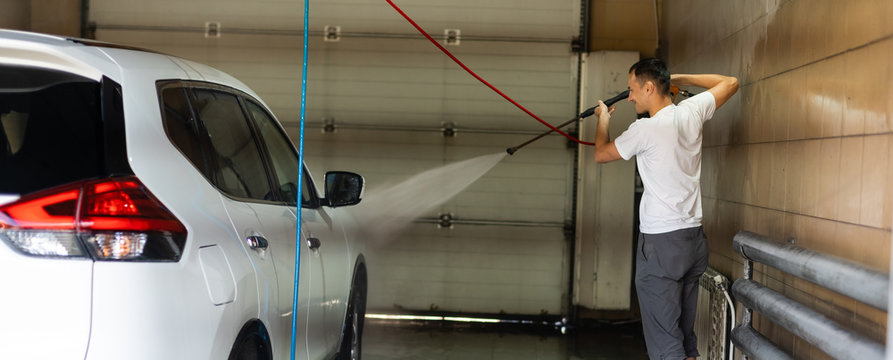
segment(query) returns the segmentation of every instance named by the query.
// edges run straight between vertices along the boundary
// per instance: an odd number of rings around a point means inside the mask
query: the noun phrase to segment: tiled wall
[[[710,243],[710,265],[733,279],[741,278],[743,261],[731,248],[732,236],[740,230],[755,231],[778,241],[792,240],[797,245],[855,261],[884,272],[890,269],[891,221],[893,217],[893,65],[893,2],[886,0],[761,0],[735,1],[689,0],[664,2],[661,33],[671,72],[730,74],[739,78],[741,89],[705,126],[702,177],[705,226]],[[755,277],[760,282],[819,311],[881,343],[885,342],[887,314],[779,271],[758,265]],[[754,326],[773,341],[798,358],[826,358],[824,354],[758,315]]]

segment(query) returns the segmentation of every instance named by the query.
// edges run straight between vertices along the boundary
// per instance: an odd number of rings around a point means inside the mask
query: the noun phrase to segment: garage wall
[[[576,237],[575,242],[574,303],[593,310],[629,310],[631,303],[632,272],[634,255],[633,242],[635,207],[636,164],[634,160],[599,164],[594,161],[594,147],[579,145]],[[592,104],[597,99],[607,99],[627,89],[628,67],[639,60],[639,53],[628,51],[596,51],[585,56],[583,78],[582,97]],[[614,104],[615,110],[610,122],[609,133],[616,137],[623,133],[636,118],[634,106],[626,100]],[[594,116],[582,123],[581,130],[584,138],[590,141],[595,138],[597,122]]]
[[[702,181],[705,229],[709,240],[710,265],[734,280],[742,276],[743,260],[731,247],[733,235],[741,229],[763,234],[779,242],[790,241],[799,246],[850,260],[887,273],[890,268],[891,223],[893,216],[893,103],[889,87],[893,74],[889,54],[893,53],[893,5],[888,1],[785,1],[735,2],[734,6],[714,1],[664,2],[665,26],[668,33],[670,71],[678,72],[713,72],[738,76],[741,85],[738,93],[705,125]],[[888,314],[778,271],[758,264],[754,276],[756,280],[881,343],[885,342]],[[799,358],[820,359],[828,356],[757,315],[754,326],[779,346]]]
[[[326,170],[349,170],[365,175],[370,189],[452,162],[498,152],[525,141],[545,128],[476,81],[425,40],[384,1],[346,0],[338,1],[311,1],[311,27],[306,144],[307,163],[318,181]],[[563,230],[572,215],[573,151],[562,138],[552,135],[503,160],[485,176],[449,202],[418,215],[420,219],[407,230],[371,247],[367,256],[370,266],[369,309],[374,311],[431,310],[477,313],[560,314],[568,301],[569,247]],[[90,19],[96,22],[96,39],[145,47],[212,65],[237,77],[258,92],[295,139],[299,117],[302,8],[298,2],[264,1],[91,1]],[[575,115],[577,60],[571,49],[572,39],[580,33],[580,1],[463,1],[443,3],[415,0],[401,0],[395,2],[438,39],[446,28],[461,30],[460,45],[447,47],[479,74],[550,123],[559,123]],[[442,213],[451,213],[456,221],[451,229],[438,227],[430,221]],[[324,41],[323,30],[328,25],[341,27],[341,36],[338,42]],[[205,21],[220,21],[220,37],[204,37]],[[443,137],[439,129],[449,123],[458,131],[455,137]],[[325,123],[334,124],[335,132],[322,132]]]

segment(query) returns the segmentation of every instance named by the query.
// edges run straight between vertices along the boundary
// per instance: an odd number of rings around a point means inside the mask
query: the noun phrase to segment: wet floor
[[[367,319],[363,345],[363,358],[369,360],[414,359],[452,360],[502,359],[531,360],[647,359],[640,323],[610,324],[597,324],[562,335],[558,330],[541,327],[492,324],[480,325],[395,321]]]

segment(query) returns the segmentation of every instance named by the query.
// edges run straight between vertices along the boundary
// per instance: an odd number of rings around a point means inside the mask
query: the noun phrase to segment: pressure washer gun
[[[559,129],[574,122],[587,117],[593,115],[597,106],[593,106],[571,119],[557,126],[554,128]],[[513,155],[517,150],[555,131],[553,128],[517,146],[506,149],[506,150],[509,155]],[[625,90],[616,96],[604,101],[606,106],[610,106],[619,101],[625,99],[629,96],[629,90]]]
[[[578,120],[588,117],[594,114],[595,108],[598,106],[594,106],[577,115],[576,117],[556,126],[555,128],[559,129]],[[513,155],[517,150],[555,131],[553,128],[517,146],[506,149],[506,150],[509,155]],[[670,94],[673,102],[675,102],[677,94],[689,97],[696,95],[686,90],[683,90],[676,86],[670,86]],[[629,96],[629,90],[625,90],[616,96],[604,101],[605,105],[609,107],[615,103]],[[647,116],[647,114],[643,114],[643,116]]]
[[[696,95],[686,90],[681,89],[677,86],[671,85],[670,90],[670,94],[672,98],[672,101],[675,102],[676,100],[676,96],[678,95],[682,95],[686,97],[690,97]]]

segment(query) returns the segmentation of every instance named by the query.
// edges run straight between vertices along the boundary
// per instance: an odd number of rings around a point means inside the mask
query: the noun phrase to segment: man
[[[600,163],[637,156],[637,166],[645,187],[640,206],[640,221],[635,278],[647,348],[650,359],[693,359],[698,356],[696,336],[693,331],[699,278],[706,268],[708,251],[701,222],[702,216],[700,186],[702,133],[703,123],[738,90],[737,78],[718,75],[692,75],[670,74],[665,64],[659,59],[644,59],[633,65],[629,71],[628,84],[630,92],[628,101],[635,103],[636,113],[650,116],[636,121],[614,141],[609,141],[608,126],[614,108],[608,109],[601,100],[595,114],[599,117],[595,141],[595,160]],[[697,86],[709,89],[674,106],[669,90],[671,83],[677,86]]]

